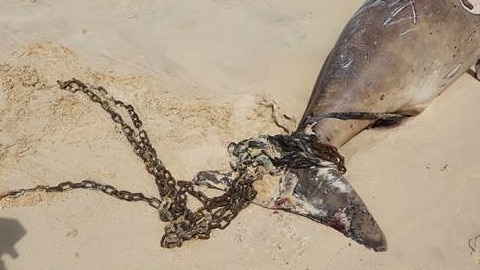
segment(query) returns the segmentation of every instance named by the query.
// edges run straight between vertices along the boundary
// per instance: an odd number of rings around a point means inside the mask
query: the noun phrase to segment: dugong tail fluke
[[[387,245],[386,239],[381,229],[359,196],[339,171],[334,168],[307,168],[303,169],[294,169],[287,173],[288,177],[293,178],[292,183],[294,187],[289,199],[283,203],[282,208],[288,211],[306,216],[309,218],[327,225],[339,231],[357,242],[377,251],[387,251]],[[306,209],[312,210],[305,212]]]
[[[234,160],[231,163],[233,171],[240,172],[248,171],[250,181],[254,181],[255,188],[258,193],[254,203],[270,209],[280,209],[304,216],[333,228],[363,245],[376,251],[383,251],[387,249],[385,236],[361,199],[344,177],[343,157],[337,155],[336,148],[319,142],[315,136],[298,132],[291,135],[261,136],[257,138],[246,140],[230,146],[230,153]],[[196,175],[194,182],[198,185],[202,185],[223,190],[227,190],[235,183],[236,175],[223,173],[216,171],[204,171]]]

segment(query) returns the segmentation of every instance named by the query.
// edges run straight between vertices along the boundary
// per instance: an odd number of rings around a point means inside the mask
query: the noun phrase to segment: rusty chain
[[[239,212],[251,203],[257,194],[252,183],[259,177],[251,172],[250,168],[258,166],[253,157],[248,157],[231,169],[235,176],[221,195],[214,197],[209,197],[202,192],[197,190],[191,181],[176,181],[158,157],[156,151],[152,145],[140,119],[133,106],[125,103],[112,97],[103,87],[90,87],[75,78],[64,82],[58,81],[60,88],[74,93],[80,92],[88,96],[90,100],[100,105],[120,128],[132,147],[135,154],[143,160],[146,170],[154,177],[158,190],[159,198],[147,196],[141,193],[134,193],[96,182],[92,180],[84,180],[80,182],[63,182],[55,186],[40,185],[33,188],[14,190],[0,196],[0,200],[7,198],[18,198],[29,192],[41,191],[46,192],[62,192],[75,189],[85,189],[103,192],[118,199],[128,201],[142,201],[159,211],[160,220],[169,223],[164,227],[165,232],[161,240],[161,246],[169,248],[181,246],[184,241],[192,239],[208,239],[212,230],[226,228]],[[268,136],[268,140],[282,149],[286,154],[280,159],[274,159],[275,166],[282,167],[306,167],[314,165],[322,160],[327,160],[337,165],[340,172],[345,173],[344,162],[343,158],[334,147],[319,142],[315,137],[301,133],[297,133],[290,136],[284,135]],[[186,206],[189,195],[199,201],[202,206],[193,211]],[[130,124],[124,120],[118,109],[123,110],[128,116]]]
[[[65,82],[58,82],[60,88],[74,93],[81,92],[88,96],[90,100],[100,105],[111,117],[114,122],[121,127],[123,133],[133,148],[134,153],[142,159],[148,172],[154,177],[158,190],[159,198],[145,196],[144,194],[120,190],[110,185],[106,185],[90,180],[84,180],[80,182],[63,182],[55,186],[39,186],[28,189],[21,189],[9,192],[0,196],[0,200],[7,198],[17,198],[29,192],[37,191],[50,192],[61,192],[74,189],[86,189],[100,191],[122,200],[131,201],[142,201],[157,209],[161,220],[169,223],[165,228],[165,233],[161,240],[161,246],[169,248],[181,246],[185,240],[194,239],[208,239],[212,229],[225,229],[242,209],[246,207],[254,198],[256,194],[251,181],[240,176],[231,188],[218,197],[209,198],[203,193],[196,190],[190,181],[176,181],[158,158],[140,119],[132,106],[114,98],[102,87],[90,87],[75,78]],[[187,207],[187,200],[188,194],[198,200],[202,205],[194,212]],[[132,123],[127,123],[118,111],[118,108],[125,110]]]
[[[101,184],[91,180],[84,180],[80,182],[71,182],[69,181],[63,182],[55,186],[51,186],[39,185],[33,188],[25,189],[20,189],[12,191],[0,196],[0,200],[4,198],[18,198],[30,192],[62,192],[75,189],[88,189],[102,192],[106,194],[117,198],[121,200],[130,201],[142,201],[157,209],[161,206],[161,202],[158,198],[145,196],[144,194],[140,193],[134,193],[124,190],[119,190],[111,185]]]

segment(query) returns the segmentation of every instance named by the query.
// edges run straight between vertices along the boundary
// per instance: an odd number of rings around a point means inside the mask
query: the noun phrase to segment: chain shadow
[[[7,270],[2,259],[2,255],[6,254],[13,258],[17,258],[19,255],[14,248],[15,243],[16,243],[26,234],[26,230],[20,223],[20,222],[14,219],[0,218],[0,270]]]

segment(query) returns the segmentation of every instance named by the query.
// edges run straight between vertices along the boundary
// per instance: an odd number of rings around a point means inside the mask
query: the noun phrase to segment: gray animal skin
[[[333,228],[363,245],[376,251],[385,251],[387,247],[386,239],[381,229],[359,196],[333,163],[322,160],[309,167],[277,169],[270,163],[271,157],[282,157],[289,154],[277,142],[290,140],[290,144],[299,142],[300,149],[310,149],[303,138],[314,137],[324,143],[339,147],[364,129],[376,124],[382,125],[395,123],[403,117],[417,115],[438,95],[463,74],[480,58],[480,0],[369,0],[364,3],[347,24],[322,68],[297,131],[291,136],[263,136],[236,144],[237,160],[242,161],[242,155],[258,157],[258,162],[270,169],[254,183],[258,193],[255,203],[268,208],[284,210],[304,216]],[[196,183],[212,186],[227,186],[232,177],[216,172],[202,172],[195,179]]]
[[[369,0],[364,3],[347,24],[329,55],[321,71],[300,125],[299,130],[311,127],[319,139],[336,146],[341,146],[362,130],[371,125],[374,120],[352,120],[346,121],[323,117],[333,112],[349,112],[398,113],[408,115],[415,115],[421,112],[436,96],[440,94],[480,58],[480,16],[470,12],[479,9],[478,1],[458,0]],[[470,11],[467,6],[472,6]]]

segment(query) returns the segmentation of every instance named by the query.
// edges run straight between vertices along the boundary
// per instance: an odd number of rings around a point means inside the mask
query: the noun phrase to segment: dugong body
[[[233,152],[237,166],[247,159],[255,158],[254,164],[262,164],[268,171],[261,177],[257,177],[255,184],[258,194],[255,202],[267,208],[281,209],[301,215],[332,227],[361,244],[378,251],[387,250],[386,239],[381,229],[357,193],[344,177],[342,168],[331,159],[320,157],[326,148],[316,150],[317,145],[341,146],[365,128],[375,124],[389,124],[403,117],[416,115],[477,61],[480,56],[480,17],[479,13],[480,5],[479,0],[367,0],[353,16],[344,29],[322,68],[297,131],[291,135],[264,136],[237,143]],[[205,172],[198,175],[195,180],[199,185],[207,183],[211,186],[228,185],[232,182],[230,176],[216,172]],[[293,157],[305,161],[299,166],[296,160],[280,168],[276,166],[286,157]]]
[[[353,112],[398,113],[408,115],[418,114],[430,103],[432,99],[441,93],[480,58],[480,16],[471,12],[480,7],[474,1],[460,0],[369,0],[364,3],[347,24],[329,55],[319,75],[298,130],[302,130],[309,125],[313,126],[313,131],[320,140],[339,147],[375,120],[351,120],[347,121],[322,117],[333,112]]]

